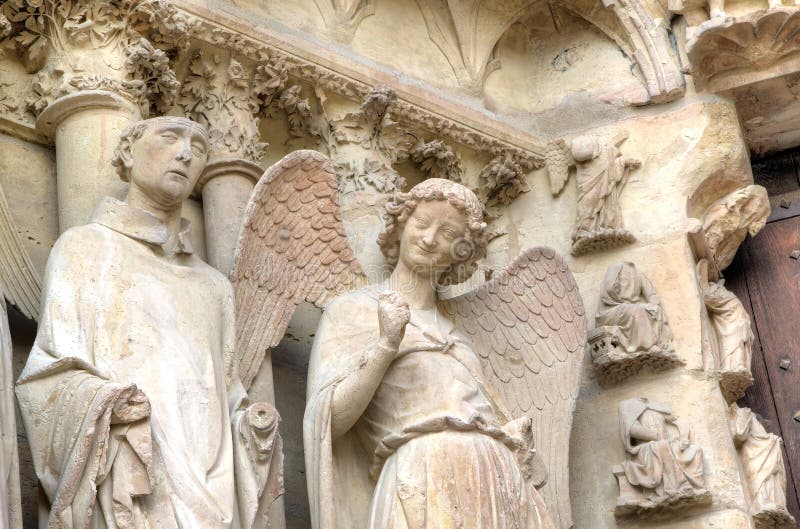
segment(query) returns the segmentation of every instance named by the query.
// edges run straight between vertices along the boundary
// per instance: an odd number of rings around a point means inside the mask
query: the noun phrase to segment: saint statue
[[[394,271],[385,282],[336,297],[325,309],[311,353],[304,433],[309,495],[313,529],[411,529],[436,528],[491,529],[571,527],[568,481],[569,431],[585,342],[585,317],[576,284],[562,259],[550,249],[531,248],[479,289],[450,300],[437,299],[438,287],[469,280],[486,251],[487,235],[482,203],[469,189],[451,181],[430,178],[387,203],[386,228],[379,238],[379,246]]]
[[[724,280],[717,282],[709,282],[703,293],[704,303],[714,332],[716,357],[716,367],[720,375],[720,385],[729,403],[742,397],[745,391],[753,382],[751,371],[752,349],[754,337],[748,313],[736,295],[724,287]]]
[[[729,408],[729,423],[734,442],[738,450],[750,497],[750,511],[756,521],[756,528],[790,529],[796,527],[794,519],[789,513],[786,507],[786,494],[787,480],[783,457],[782,442],[781,437],[768,432],[749,408],[740,408],[733,402]]]
[[[209,153],[208,133],[202,126],[184,118],[160,117],[132,124],[122,135],[113,161],[121,178],[131,184],[124,202],[106,198],[99,203],[89,224],[69,229],[57,240],[47,264],[41,319],[35,343],[16,390],[38,477],[49,502],[48,527],[72,529],[185,529],[189,528],[244,529],[268,527],[266,511],[281,491],[281,454],[277,414],[270,404],[249,402],[239,378],[235,348],[233,288],[227,278],[192,253],[189,222],[181,218],[181,208],[204,169]]]
[[[620,492],[615,512],[619,516],[633,514],[640,514],[683,506],[711,502],[710,494],[705,488],[704,471],[701,448],[690,441],[688,430],[665,404],[642,398],[623,400],[619,408],[621,434],[627,457],[625,462],[615,467],[613,471],[619,482]]]

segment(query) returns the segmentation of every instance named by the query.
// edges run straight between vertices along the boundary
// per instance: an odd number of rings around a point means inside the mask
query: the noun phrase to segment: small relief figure
[[[754,413],[748,408],[740,408],[733,402],[729,409],[729,423],[734,442],[737,448],[745,476],[750,499],[750,510],[758,529],[790,529],[795,527],[795,520],[786,509],[786,493],[787,481],[782,449],[782,439],[778,436],[767,432]]]
[[[618,481],[620,493],[615,510],[615,516],[643,516],[672,511],[689,506],[711,503],[711,495],[705,488],[702,448],[690,442],[690,433],[667,405],[644,398],[635,398],[620,402],[619,413],[622,439],[627,455],[627,460],[611,469]]]
[[[674,352],[672,333],[660,301],[650,281],[638,271],[633,263],[623,262],[610,266],[602,283],[600,301],[595,322],[596,326],[588,335],[594,363],[602,383],[615,383],[636,373],[645,367],[661,370],[685,363]]]
[[[569,176],[570,167],[575,165],[578,185],[577,204],[577,219],[572,238],[572,255],[580,255],[633,242],[636,238],[624,228],[619,196],[631,170],[640,167],[641,161],[620,154],[619,147],[627,138],[627,134],[612,142],[603,142],[591,135],[575,137],[569,145],[563,140],[552,143],[548,148],[545,158],[550,177],[551,191],[555,196],[562,190]]]
[[[727,401],[732,402],[742,397],[745,391],[753,382],[751,371],[752,348],[754,337],[749,316],[738,297],[724,287],[724,280],[715,283],[711,281],[703,293],[703,298],[714,333],[715,343],[712,347],[715,351],[716,368],[719,372],[721,389]]]
[[[483,204],[471,190],[450,180],[431,178],[396,196],[387,205],[387,222],[378,244],[394,270],[386,282],[339,296],[326,307],[311,352],[304,430],[306,465],[313,528],[423,529],[432,527],[474,529],[565,529],[572,527],[567,448],[585,341],[585,315],[577,286],[563,259],[548,248],[530,248],[490,281],[465,294],[445,300],[437,299],[437,286],[462,283],[472,276],[486,251],[487,238]]]

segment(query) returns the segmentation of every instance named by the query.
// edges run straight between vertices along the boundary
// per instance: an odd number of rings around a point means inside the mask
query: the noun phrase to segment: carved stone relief
[[[187,116],[209,128],[214,156],[225,158],[230,157],[240,158],[258,163],[262,158],[268,145],[259,141],[258,119],[281,95],[287,81],[286,66],[279,60],[274,60],[265,54],[257,62],[247,58],[237,58],[228,49],[196,48],[191,54],[176,103],[181,114]]]
[[[618,148],[627,138],[626,134],[610,143],[591,136],[579,136],[571,140],[569,144],[563,139],[550,144],[545,158],[550,178],[551,191],[554,196],[560,193],[567,181],[572,167],[576,167],[578,189],[576,226],[572,238],[572,254],[578,255],[615,247],[635,241],[634,235],[624,228],[619,196],[630,171],[641,166],[640,161],[621,154]]]
[[[750,497],[750,510],[757,529],[790,529],[795,527],[795,520],[786,509],[786,495],[787,481],[782,449],[783,442],[779,436],[767,432],[754,413],[748,408],[740,408],[733,402],[729,409],[729,425],[739,456],[742,470],[746,478],[746,488]]]
[[[796,71],[800,59],[794,35],[800,23],[800,13],[794,3],[785,7],[780,0],[769,0],[762,5],[767,10],[757,8],[745,14],[735,17],[725,12],[725,0],[698,1],[670,0],[670,9],[685,16],[690,25],[686,33],[686,52],[691,64],[689,70],[699,87],[716,92],[727,90]],[[708,7],[708,19],[703,11]]]
[[[618,481],[620,493],[615,509],[615,515],[621,517],[633,516],[644,517],[680,511],[687,507],[711,503],[711,495],[705,487],[703,452],[701,447],[692,443],[690,430],[672,411],[667,405],[644,398],[632,398],[619,403],[619,415],[622,441],[627,455],[626,461],[614,467],[612,471]]]
[[[331,131],[329,148],[340,180],[340,188],[343,192],[363,190],[369,188],[381,193],[391,193],[402,189],[404,181],[392,166],[409,159],[413,148],[419,141],[415,133],[389,118],[389,108],[395,102],[397,97],[394,91],[384,86],[378,86],[365,98],[357,112],[350,112],[339,118],[330,119],[328,123]]]
[[[595,328],[589,331],[587,339],[591,348],[593,361],[601,384],[614,384],[631,376],[646,368],[658,371],[668,369],[685,363],[675,354],[672,333],[660,301],[650,281],[638,271],[632,262],[613,264],[608,270],[601,286],[601,296],[595,320]]]
[[[137,104],[144,116],[152,109],[162,111],[176,93],[178,83],[170,66],[170,57],[187,44],[187,19],[165,0],[146,0],[101,2],[80,0],[56,1],[8,0],[0,10],[10,25],[9,36],[28,70],[36,73],[32,92],[25,101],[27,108],[37,116],[48,104],[65,95],[84,90],[107,90],[127,98]]]
[[[732,261],[739,247],[748,234],[753,237],[763,228],[770,213],[770,206],[766,191],[762,186],[750,185],[717,200],[708,207],[701,220],[690,220],[689,236],[696,258],[708,260],[708,278],[714,282],[721,277],[721,273]]]

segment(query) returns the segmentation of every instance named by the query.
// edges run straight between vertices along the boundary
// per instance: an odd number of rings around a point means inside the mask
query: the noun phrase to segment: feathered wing
[[[231,280],[233,284],[236,315],[236,346],[239,359],[239,373],[245,387],[249,388],[261,365],[268,349],[278,345],[298,304],[304,300],[321,308],[336,295],[366,284],[366,278],[348,243],[342,222],[338,196],[338,184],[328,158],[316,151],[300,150],[286,156],[267,170],[256,185],[247,207],[235,255]]]
[[[0,285],[8,301],[22,312],[26,317],[38,321],[39,315],[42,290],[42,282],[40,273],[34,266],[31,259],[23,245],[4,193],[0,187]]]
[[[479,356],[486,375],[502,398],[514,418],[528,416],[533,419],[536,448],[547,466],[548,480],[540,491],[557,526],[563,529],[572,527],[569,487],[568,451],[573,413],[579,386],[586,339],[586,323],[585,310],[576,282],[562,257],[550,248],[536,247],[528,249],[492,280],[472,291],[452,299],[441,302],[442,310],[452,318],[455,325],[469,335]]]
[[[570,167],[574,164],[569,147],[563,138],[548,144],[545,154],[545,163],[548,173],[550,182],[551,194],[554,196],[558,195],[563,189],[569,177],[569,173]]]

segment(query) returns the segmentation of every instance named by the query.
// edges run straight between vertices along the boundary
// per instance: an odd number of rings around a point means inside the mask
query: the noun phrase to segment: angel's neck
[[[411,307],[417,309],[433,309],[436,305],[436,292],[434,279],[413,272],[401,263],[399,263],[389,278],[389,288],[397,292]]]

